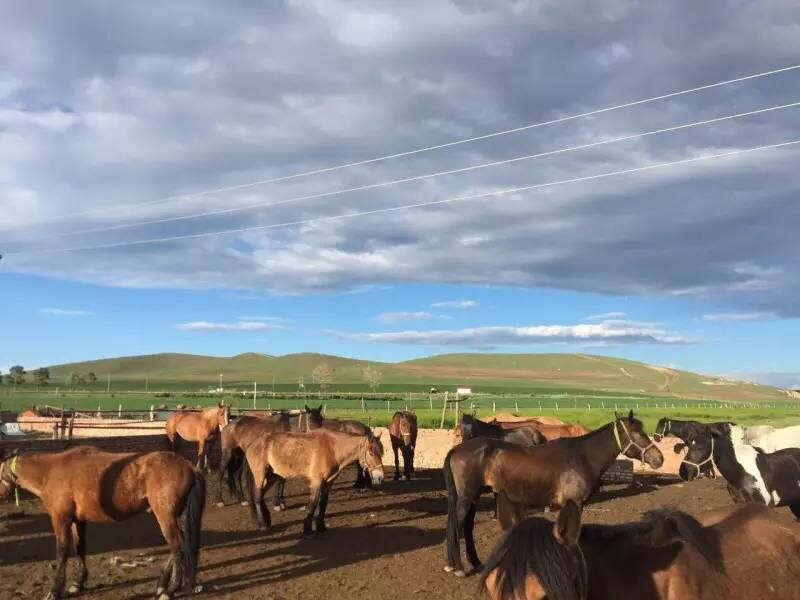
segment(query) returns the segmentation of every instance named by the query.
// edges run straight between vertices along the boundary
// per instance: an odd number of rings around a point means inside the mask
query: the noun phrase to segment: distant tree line
[[[10,368],[8,373],[4,375],[0,371],[0,384],[5,384],[11,386],[16,386],[26,383],[28,374],[30,375],[34,384],[39,387],[49,386],[51,379],[51,375],[48,368],[40,368],[28,373],[22,365],[15,365]],[[94,372],[90,372],[83,374],[73,371],[68,374],[65,379],[65,384],[68,388],[73,390],[83,387],[94,387],[98,380],[97,376]]]

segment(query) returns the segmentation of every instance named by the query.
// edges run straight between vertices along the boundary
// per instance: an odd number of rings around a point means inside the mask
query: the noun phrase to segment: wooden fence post
[[[440,425],[440,429],[444,429],[444,424],[446,413],[448,398],[448,393],[449,392],[445,391],[443,402],[443,405]]]

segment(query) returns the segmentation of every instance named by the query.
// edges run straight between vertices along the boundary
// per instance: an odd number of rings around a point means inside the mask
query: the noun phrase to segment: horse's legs
[[[79,561],[79,569],[75,581],[68,586],[68,593],[71,595],[81,592],[84,588],[88,576],[88,572],[85,559],[86,555],[86,521],[75,521],[72,526],[72,531],[73,541],[75,545],[75,551]]]
[[[399,465],[398,448],[398,444],[396,443],[394,438],[392,438],[392,447],[394,455],[395,468],[395,472],[394,479],[399,481],[400,475]]]
[[[286,510],[285,497],[284,493],[285,483],[285,479],[277,475],[273,474],[272,476],[276,485],[273,509],[279,511]]]
[[[363,469],[359,463],[356,463],[357,473],[356,480],[354,483],[353,488],[359,490],[365,490],[366,486],[366,482]]]
[[[218,479],[219,483],[217,493],[217,506],[224,506],[223,494],[222,493],[223,486],[227,486],[232,497],[235,493],[235,490],[230,486],[231,482],[228,476],[228,466],[231,460],[231,450],[227,448],[221,447],[220,458],[220,462],[218,466]]]
[[[64,588],[66,573],[67,562],[72,544],[71,525],[71,518],[64,515],[58,515],[52,514],[51,520],[56,540],[56,569],[51,589],[45,600],[60,598]]]
[[[204,470],[205,468],[204,464],[205,458],[205,439],[200,439],[198,443],[198,452],[197,457],[196,468],[200,470]]]
[[[182,552],[182,534],[177,517],[168,510],[154,507],[153,512],[159,524],[162,534],[170,549],[170,555],[161,571],[157,585],[156,592],[156,600],[169,600],[176,591],[182,586],[184,558]]]
[[[318,513],[316,521],[316,528],[317,532],[325,532],[327,529],[325,523],[325,517],[328,500],[331,487],[331,484],[327,483],[323,483],[321,486]]]
[[[470,498],[459,497],[456,502],[455,515],[457,534],[465,533],[464,528],[467,515],[473,507],[473,502]],[[461,559],[460,543],[458,542],[453,559],[446,569],[459,577],[463,577],[465,573]],[[469,556],[471,563],[472,561],[472,556]],[[459,534],[456,539],[461,537]],[[472,536],[471,530],[469,535]]]
[[[468,510],[464,518],[463,527],[466,550],[467,557],[472,567],[474,573],[480,571],[482,566],[478,557],[473,534],[476,509],[476,505],[472,504]]]
[[[404,445],[402,449],[404,464],[404,477],[407,481],[411,479],[411,475],[413,471],[413,452],[408,446]]]
[[[321,493],[321,484],[311,483],[310,488],[309,501],[307,507],[307,513],[304,520],[303,533],[305,537],[309,537],[313,535],[312,523],[314,519],[314,515],[317,509],[320,499]]]
[[[251,513],[255,518],[258,528],[265,530],[269,530],[271,526],[271,516],[268,509],[265,504],[264,499],[267,488],[272,485],[272,477],[269,467],[265,467],[267,472],[266,477],[254,477],[250,482],[251,486]]]

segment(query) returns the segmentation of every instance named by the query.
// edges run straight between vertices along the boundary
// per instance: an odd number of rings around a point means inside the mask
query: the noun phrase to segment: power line
[[[559,149],[497,161],[387,181],[291,198],[272,202],[260,202],[242,206],[196,213],[96,228],[50,234],[47,238],[16,240],[30,243],[58,237],[105,232],[157,224],[229,214],[282,205],[302,201],[385,187],[448,175],[458,174],[498,166],[612,144],[669,132],[673,132],[686,129],[800,106],[800,101],[791,103],[683,124]]]
[[[800,63],[789,66],[726,80],[678,91],[553,119],[445,143],[343,164],[282,176],[183,194],[172,195],[144,202],[110,207],[99,207],[48,220],[36,222],[37,225],[63,221],[79,216],[101,212],[140,207],[176,200],[185,200],[227,192],[336,171],[344,169],[451,147],[555,124],[667,99],[697,92],[800,69]]]
[[[538,189],[623,175],[676,166],[694,164],[699,162],[791,146],[800,144],[800,139],[790,141],[679,160],[579,177],[499,190],[472,195],[452,197],[438,200],[342,214],[291,221],[287,222],[200,233],[98,245],[84,246],[31,251],[7,252],[6,255],[28,255],[90,251],[160,243],[232,234],[348,219],[358,217],[440,205]]]

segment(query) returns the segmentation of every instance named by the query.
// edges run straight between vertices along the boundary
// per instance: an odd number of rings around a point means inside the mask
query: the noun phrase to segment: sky
[[[0,369],[164,351],[220,355],[314,351],[393,362],[448,351],[601,353],[713,374],[746,377],[782,386],[800,386],[800,291],[797,178],[800,144],[753,150],[800,140],[800,107],[784,105],[800,102],[800,68],[575,118],[571,116],[800,64],[800,7],[796,2],[580,1],[380,1],[289,0],[272,2],[2,3],[0,16]]]

